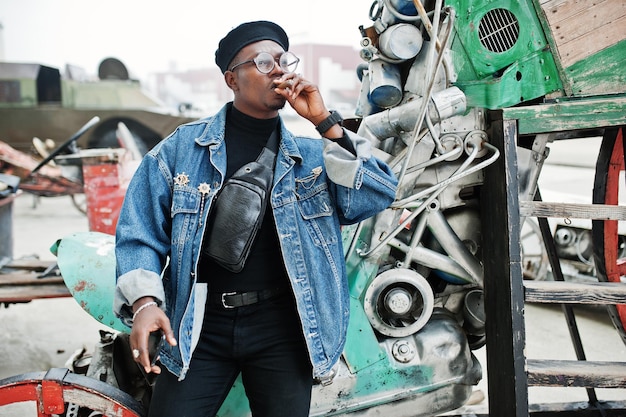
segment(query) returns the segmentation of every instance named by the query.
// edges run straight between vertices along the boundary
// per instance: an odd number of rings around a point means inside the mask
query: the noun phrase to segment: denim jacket
[[[222,185],[226,168],[224,135],[226,106],[214,116],[180,126],[145,156],[129,185],[118,222],[116,236],[117,282],[114,307],[116,313],[127,325],[132,326],[132,303],[144,296],[153,296],[170,319],[178,344],[175,348],[165,344],[160,353],[160,362],[181,379],[185,377],[195,347],[199,339],[207,293],[206,284],[196,283],[201,244],[212,200]],[[280,121],[281,140],[277,157],[270,203],[273,211],[284,261],[294,294],[315,377],[327,375],[340,356],[344,347],[349,316],[349,299],[340,226],[359,222],[388,207],[395,197],[397,180],[387,165],[372,156],[369,141],[346,130],[356,152],[356,156],[332,141],[293,136]]]

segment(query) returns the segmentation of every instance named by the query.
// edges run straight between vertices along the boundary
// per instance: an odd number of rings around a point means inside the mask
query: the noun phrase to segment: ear
[[[238,89],[237,78],[234,72],[230,71],[226,71],[224,74],[224,78],[227,86],[233,91],[237,91]]]

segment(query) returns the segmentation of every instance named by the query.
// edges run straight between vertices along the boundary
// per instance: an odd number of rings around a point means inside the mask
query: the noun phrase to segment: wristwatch
[[[330,111],[331,114],[319,124],[316,126],[316,130],[321,134],[323,134],[336,124],[342,122],[343,120],[342,116],[335,110]]]

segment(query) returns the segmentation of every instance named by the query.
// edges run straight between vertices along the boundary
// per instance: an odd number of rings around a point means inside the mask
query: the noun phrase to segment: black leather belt
[[[270,289],[258,291],[240,292],[214,293],[209,295],[209,300],[213,303],[220,305],[224,308],[228,309],[240,307],[254,304],[272,298],[287,292],[286,288],[276,288],[274,289]]]

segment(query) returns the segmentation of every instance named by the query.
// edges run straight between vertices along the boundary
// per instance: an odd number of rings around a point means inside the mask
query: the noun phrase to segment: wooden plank
[[[606,25],[567,41],[563,40],[562,42],[557,41],[557,50],[563,67],[566,68],[609,47],[618,43],[625,38],[624,31],[626,24],[626,16],[619,16]]]
[[[520,201],[520,215],[523,217],[536,217],[578,219],[611,220],[626,220],[626,206],[622,206],[595,204],[565,203],[527,201]]]
[[[30,273],[19,272],[15,273],[5,274],[0,274],[0,287],[14,286],[19,285],[39,285],[60,284],[64,284],[63,278],[58,276],[41,277],[36,273]]]
[[[626,124],[626,94],[604,97],[599,97],[574,100],[559,100],[551,103],[507,108],[502,110],[504,119],[518,119],[518,134],[528,134],[590,129],[600,127],[618,126]]]
[[[622,0],[598,0],[591,2],[584,0],[553,0],[539,2],[548,27],[556,54],[560,61],[563,68],[567,68],[576,63],[618,43],[626,38],[626,33],[623,29],[626,16],[626,3]]]
[[[61,276],[51,276],[41,277],[41,273],[56,265],[56,262],[33,260],[13,260],[0,270],[0,303],[28,302],[34,299],[48,298],[67,297],[71,296]]]
[[[601,416],[606,417],[624,417],[626,414],[626,401],[601,401],[597,404],[586,401],[580,401],[576,402],[558,403],[553,402],[547,403],[533,403],[529,404],[529,417],[597,417]],[[496,417],[481,406],[466,406],[457,410],[442,414],[440,416],[451,417]]]
[[[600,31],[609,31],[619,38],[614,38],[614,43],[624,38],[623,28],[618,31],[611,31],[609,26],[613,26],[615,21],[626,14],[622,0],[607,0],[594,6],[579,12],[556,24],[547,16],[549,22],[555,39],[559,44],[570,42],[584,36],[590,36],[591,32]]]
[[[566,281],[535,281],[525,280],[524,287],[525,301],[531,303],[557,303],[580,304],[622,304],[626,303],[626,284],[622,283],[604,282],[581,283]]]
[[[567,360],[553,360],[530,359],[527,361],[528,377],[528,384],[532,386],[557,387],[614,388],[626,388],[626,362],[620,362],[585,361]]]
[[[541,0],[540,3],[541,7],[545,14],[547,19],[551,26],[556,26],[558,23],[571,18],[576,15],[594,8],[605,8],[605,3],[610,0],[597,0],[592,3],[587,0]]]
[[[48,283],[44,285],[32,285],[4,286],[0,287],[0,303],[8,303],[27,302],[34,299],[51,298],[70,297],[71,295],[65,284],[52,283]]]
[[[52,261],[47,261],[28,259],[22,260],[18,259],[16,260],[12,260],[3,267],[7,269],[11,269],[34,270],[43,271],[56,264],[56,262]],[[0,276],[3,271],[4,270],[0,269]]]

